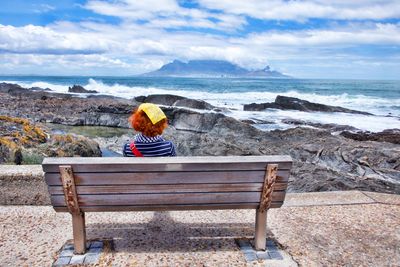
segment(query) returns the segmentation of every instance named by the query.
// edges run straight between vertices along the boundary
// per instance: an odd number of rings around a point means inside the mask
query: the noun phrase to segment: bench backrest
[[[268,164],[279,164],[270,208],[278,208],[283,204],[292,163],[290,156],[225,156],[223,157],[181,157],[159,158],[45,158],[42,164],[51,199],[51,203],[56,211],[68,211],[64,194],[59,166],[72,166],[73,173],[80,210],[84,212],[95,211],[135,211],[168,210],[219,209],[242,209],[257,208],[260,204],[260,200]]]

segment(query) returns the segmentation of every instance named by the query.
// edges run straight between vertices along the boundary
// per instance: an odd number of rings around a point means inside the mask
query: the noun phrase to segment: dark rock
[[[155,94],[156,95],[143,96],[139,96],[134,98],[135,101],[143,103],[151,103],[168,106],[172,106],[192,108],[196,109],[211,110],[215,108],[216,107],[204,101],[200,100],[190,99],[185,97],[173,95],[165,94],[161,95]]]
[[[218,120],[227,116],[220,113],[200,113],[193,111],[185,109],[179,108],[166,107],[162,107],[162,109],[166,115],[168,119],[169,124],[178,130],[199,133],[205,133],[210,131],[215,125]]]
[[[86,96],[86,98],[91,99],[107,99],[122,100],[126,100],[125,98],[109,95],[100,94],[96,94],[94,95],[90,95]]]
[[[242,122],[249,124],[274,124],[276,123],[272,121],[262,120],[253,118],[251,119],[239,120]]]
[[[118,105],[112,104],[108,105],[101,105],[93,107],[90,107],[87,109],[82,110],[85,112],[92,112],[118,114],[131,114],[133,110],[133,109],[132,105],[126,104],[120,104]]]
[[[345,131],[341,133],[341,135],[347,138],[348,138],[359,141],[372,141],[383,142],[387,142],[395,144],[400,144],[400,130],[398,129],[387,129],[383,131],[375,133],[366,131],[368,132],[359,131],[355,132]]]
[[[147,97],[145,96],[138,96],[134,98],[134,100],[141,103],[145,103]]]
[[[260,111],[269,108],[287,110],[296,110],[308,112],[312,111],[325,112],[338,112],[358,114],[369,115],[373,115],[373,114],[365,112],[348,109],[336,106],[331,106],[322,104],[314,103],[304,100],[292,97],[282,96],[278,95],[273,103],[262,103],[258,104],[256,103],[248,104],[244,105],[244,111]]]
[[[291,125],[302,125],[311,126],[317,128],[325,129],[330,131],[331,132],[351,131],[358,131],[359,129],[348,125],[328,124],[318,123],[307,121],[292,119],[284,119],[280,122]]]
[[[243,110],[246,111],[260,111],[264,110],[268,108],[279,108],[273,103],[252,103],[250,104],[245,104]]]
[[[11,94],[16,93],[20,93],[28,91],[28,89],[26,89],[17,84],[3,83],[5,82],[1,83],[0,84],[0,92],[3,93],[9,93]]]
[[[185,98],[186,99],[180,99],[173,103],[173,106],[182,107],[192,108],[196,109],[207,110],[211,110],[215,108],[216,107],[206,102],[201,100],[197,100]]]
[[[248,124],[256,124],[257,122],[253,120],[247,119],[243,119],[245,120],[239,120],[242,122]]]
[[[134,98],[137,102],[146,103],[151,103],[168,106],[172,106],[173,104],[179,100],[181,100],[185,99],[185,97],[167,94],[153,94],[155,95],[150,95],[146,97],[144,96],[139,96]]]
[[[37,87],[33,87],[29,88],[29,90],[36,91],[53,91],[49,88],[45,88]]]
[[[87,90],[83,87],[79,85],[74,85],[71,87],[69,87],[68,92],[73,93],[99,93],[95,90]]]

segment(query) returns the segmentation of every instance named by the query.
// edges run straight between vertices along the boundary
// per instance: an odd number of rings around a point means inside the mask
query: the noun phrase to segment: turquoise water
[[[57,92],[67,92],[70,85],[78,84],[89,90],[95,90],[103,94],[123,97],[129,99],[140,95],[159,94],[171,94],[180,95],[191,98],[204,100],[216,106],[229,108],[229,115],[242,119],[256,119],[274,123],[258,126],[263,129],[283,128],[288,127],[279,121],[289,118],[306,120],[323,123],[331,123],[351,125],[364,130],[378,131],[388,128],[400,128],[400,81],[348,80],[282,79],[226,78],[183,78],[161,77],[91,77],[73,76],[69,77],[43,76],[0,76],[0,81],[17,83],[25,87],[36,87],[49,88]],[[318,103],[339,106],[373,113],[378,116],[366,116],[335,113],[311,113],[295,111],[268,110],[260,112],[249,112],[243,111],[243,105],[251,103],[273,102],[277,95],[291,96]]]

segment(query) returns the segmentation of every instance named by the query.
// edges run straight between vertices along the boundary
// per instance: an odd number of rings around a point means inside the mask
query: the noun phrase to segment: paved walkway
[[[274,241],[298,264],[302,266],[340,265],[359,266],[400,266],[400,196],[357,191],[338,192],[288,194],[283,208],[270,210],[268,214],[268,238]],[[245,266],[265,266],[266,262],[261,259],[248,263],[243,253],[235,242],[235,238],[251,238],[254,234],[254,210],[225,210],[221,211],[138,212],[112,213],[87,213],[87,233],[89,239],[112,239],[115,246],[113,252],[103,253],[98,266]],[[61,248],[72,236],[70,214],[56,213],[49,206],[0,206],[0,266],[50,266]],[[270,262],[268,266],[281,266],[280,261]]]

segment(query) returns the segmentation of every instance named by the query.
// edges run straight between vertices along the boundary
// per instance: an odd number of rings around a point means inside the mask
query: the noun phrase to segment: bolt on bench
[[[73,233],[75,253],[82,254],[86,252],[85,212],[120,211],[214,210],[221,209],[256,209],[255,244],[257,250],[265,250],[266,240],[266,221],[268,208],[280,208],[284,201],[292,160],[290,156],[223,156],[218,157],[118,158],[45,158],[42,165],[54,209],[58,212],[70,212],[72,216]]]

